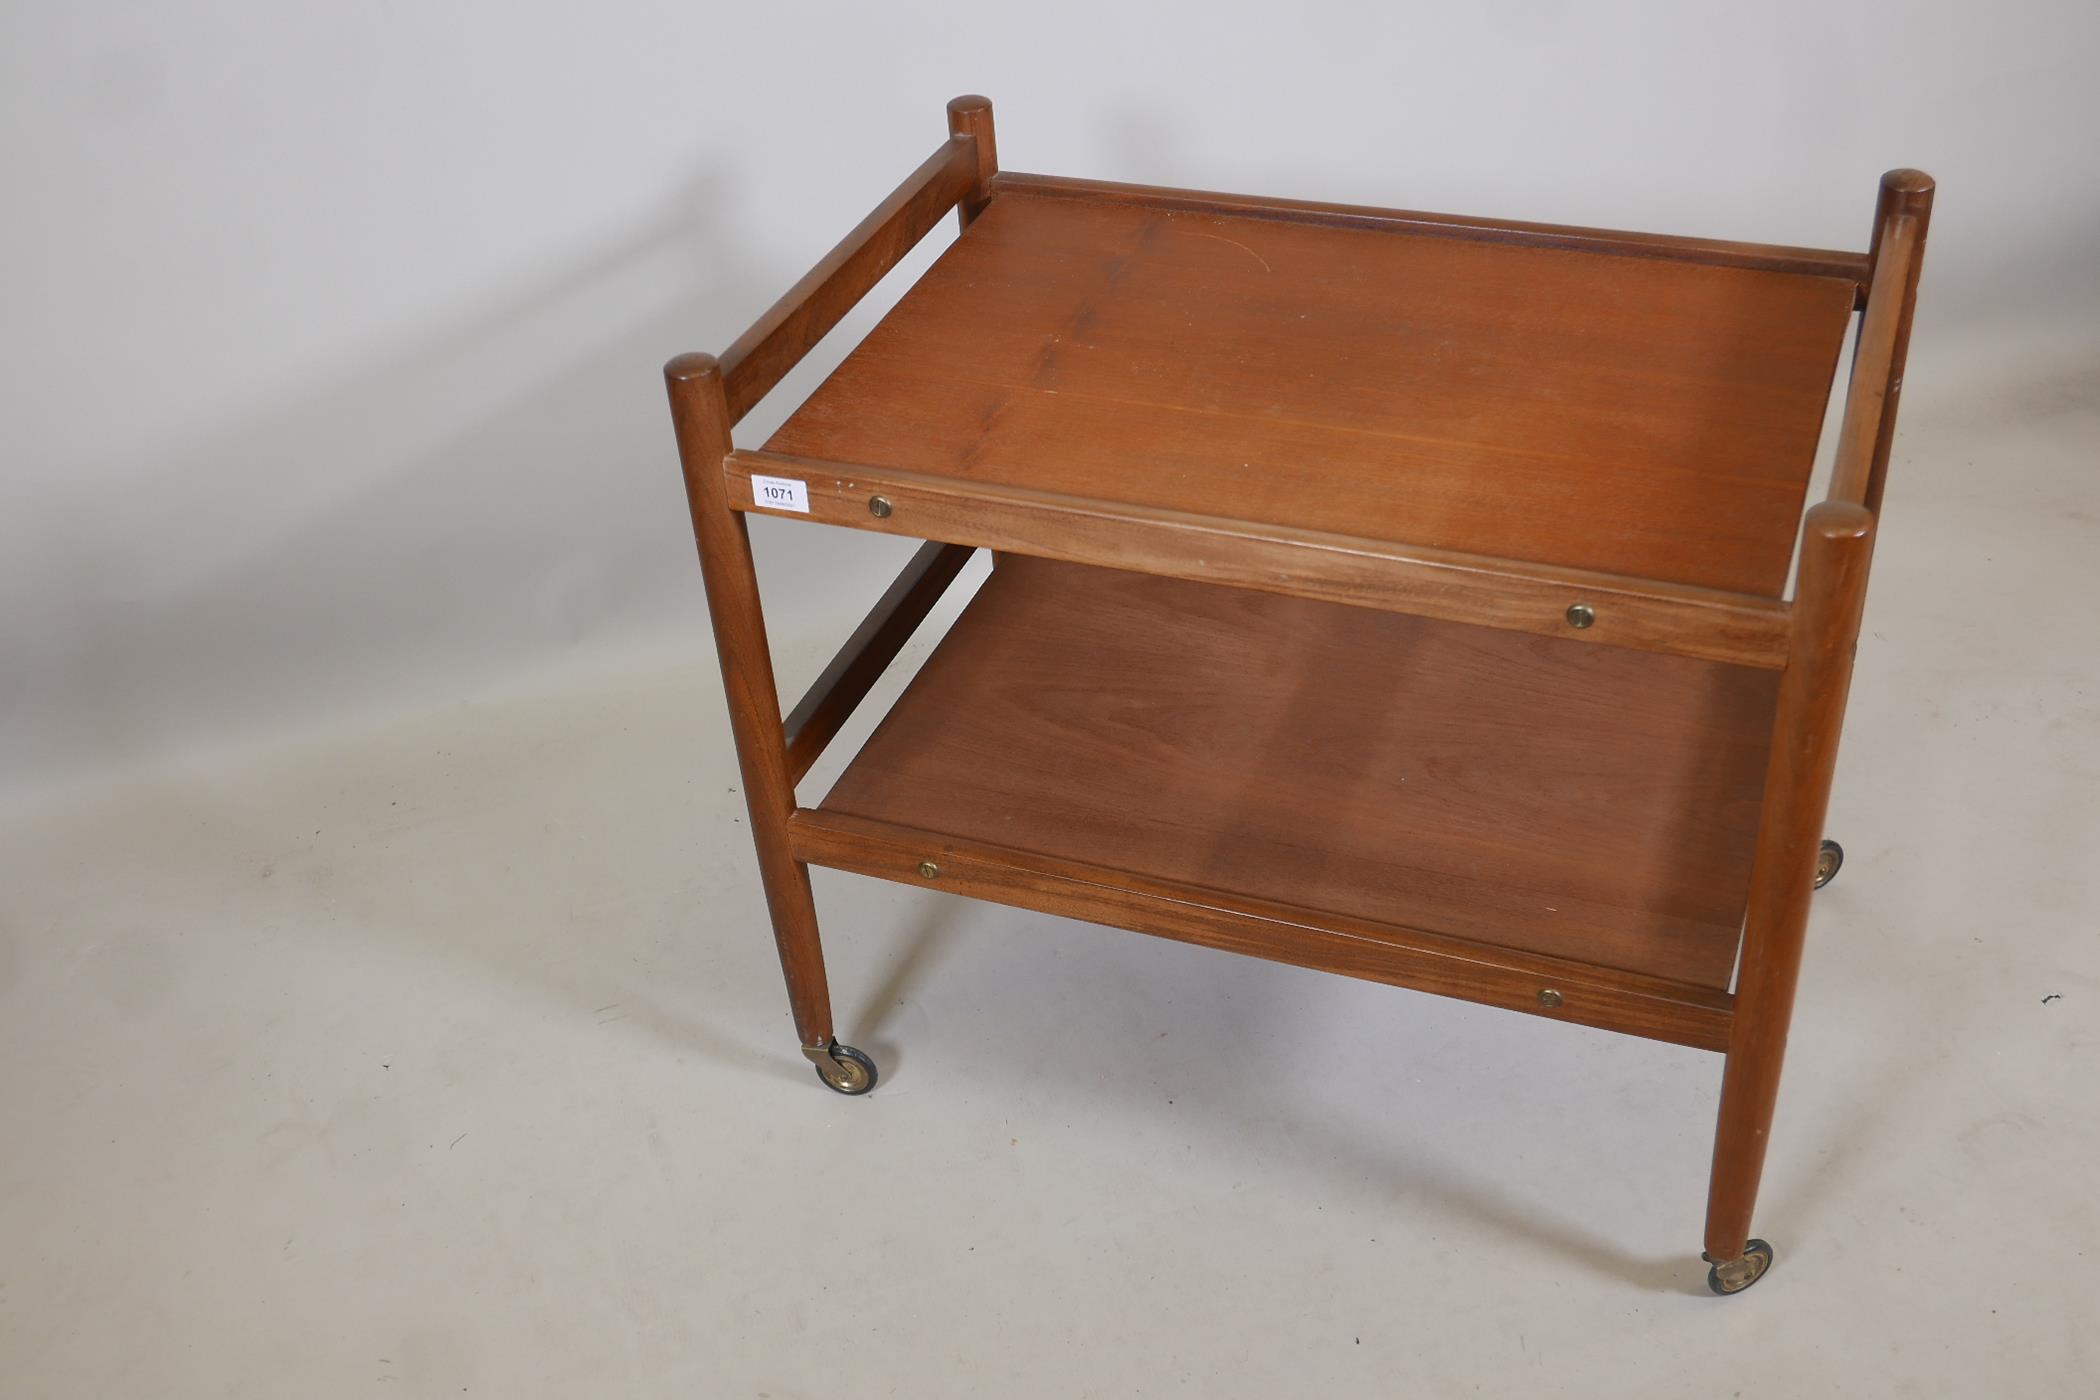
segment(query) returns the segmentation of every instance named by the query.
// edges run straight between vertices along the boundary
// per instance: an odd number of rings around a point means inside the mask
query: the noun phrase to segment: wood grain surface
[[[954,245],[766,445],[770,451],[1772,596],[1783,588],[1827,394],[1856,287],[1843,278],[1011,192],[998,193]]]
[[[1015,556],[1004,561],[826,797],[822,809],[1096,866],[1722,989],[1730,979],[1747,887],[1777,673]]]

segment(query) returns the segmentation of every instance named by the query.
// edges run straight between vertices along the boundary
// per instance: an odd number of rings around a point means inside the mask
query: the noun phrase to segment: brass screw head
[[[922,861],[918,866],[918,873],[924,878],[930,880],[937,879],[940,873],[938,865],[931,861]]]
[[[1538,991],[1538,1001],[1544,1008],[1559,1008],[1563,1003],[1563,997],[1559,990],[1549,988]]]
[[[885,497],[878,495],[871,498],[868,504],[869,512],[876,518],[887,518],[892,515],[893,508],[892,503]]]
[[[1585,603],[1575,603],[1566,610],[1566,619],[1569,625],[1579,630],[1589,628],[1595,620],[1594,608]]]

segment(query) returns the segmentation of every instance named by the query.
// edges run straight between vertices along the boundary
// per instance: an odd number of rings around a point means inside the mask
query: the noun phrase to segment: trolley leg
[[[874,1086],[874,1067],[862,1054],[834,1042],[829,995],[807,867],[792,856],[786,824],[795,807],[778,699],[745,519],[730,506],[722,464],[731,447],[729,407],[720,368],[713,356],[694,354],[672,359],[665,372],[703,576],[760,872],[798,1036],[823,1081],[843,1093],[863,1093]]]
[[[1771,1247],[1748,1235],[1766,1153],[1798,978],[1872,545],[1874,517],[1862,506],[1827,502],[1810,510],[1805,525],[1790,661],[1781,682],[1744,932],[1743,955],[1721,1095],[1705,1235],[1705,1255],[1714,1267],[1708,1281],[1717,1293],[1735,1293],[1755,1282],[1772,1261]]]

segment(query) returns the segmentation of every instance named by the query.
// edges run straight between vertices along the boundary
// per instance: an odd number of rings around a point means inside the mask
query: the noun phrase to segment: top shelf
[[[1377,226],[1309,209],[1299,216],[1023,180],[1003,183],[985,211],[765,445],[771,453],[1030,491],[1770,597],[1783,590],[1817,439],[1858,283],[1837,268],[1752,266],[1493,241],[1448,228]]]

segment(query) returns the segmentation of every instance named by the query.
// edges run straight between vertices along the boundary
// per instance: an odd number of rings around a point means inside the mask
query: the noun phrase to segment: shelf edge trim
[[[1543,565],[999,485],[766,452],[737,450],[724,458],[731,506],[738,510],[1283,594],[1612,646],[1769,669],[1783,669],[1791,646],[1788,605],[1780,600],[1628,576]],[[769,508],[753,499],[752,475],[790,478],[807,486],[807,510]]]
[[[1033,854],[821,808],[798,808],[788,820],[789,840],[795,858],[802,862],[1329,972],[1699,1049],[1725,1051],[1733,1017],[1733,997],[1726,991],[1357,918],[1320,912]]]

